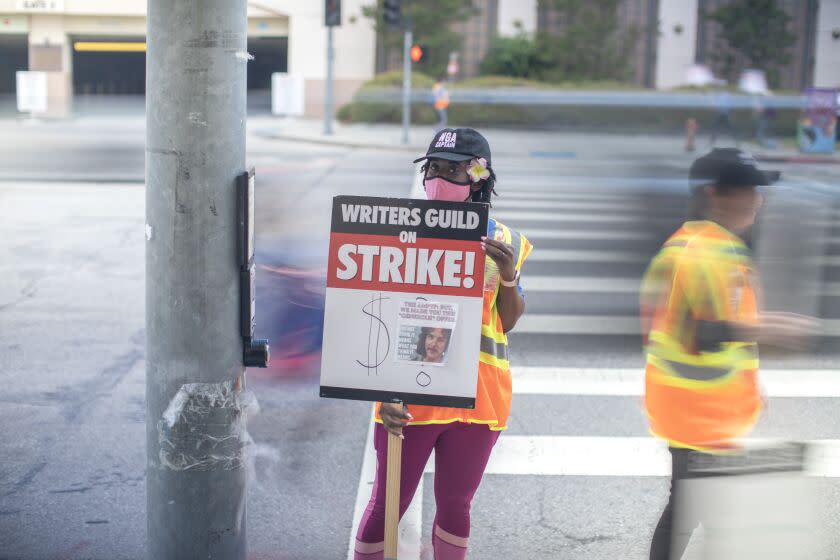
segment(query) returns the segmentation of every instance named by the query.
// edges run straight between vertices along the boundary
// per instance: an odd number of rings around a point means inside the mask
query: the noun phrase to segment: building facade
[[[627,73],[629,82],[646,87],[667,89],[683,85],[686,71],[692,64],[706,64],[720,77],[732,82],[738,78],[727,74],[722,56],[729,51],[717,24],[703,16],[731,0],[619,0],[617,8],[619,32],[634,32],[637,36]],[[779,4],[791,18],[789,29],[797,39],[790,51],[791,62],[781,69],[779,88],[796,90],[813,85],[829,87],[840,87],[840,0],[779,0]],[[562,13],[553,7],[551,0],[473,0],[474,16],[452,26],[464,36],[460,53],[460,78],[478,75],[480,62],[487,53],[492,35],[512,36],[522,32],[533,34],[537,32],[561,34],[565,25]],[[401,53],[393,51],[379,67],[380,71],[401,69]],[[737,74],[745,65],[742,59],[733,55],[733,73]]]
[[[144,94],[145,84],[146,0],[0,0],[0,94],[14,95],[16,84],[15,73],[21,69],[46,72],[50,112],[60,114],[70,111],[74,97],[84,95]],[[618,7],[619,24],[622,30],[634,30],[639,34],[628,70],[629,81],[643,86],[666,89],[682,85],[687,67],[697,63],[709,64],[719,77],[727,78],[719,54],[727,49],[717,24],[702,16],[730,0],[620,0]],[[303,79],[306,117],[322,117],[325,90],[327,29],[324,25],[324,2],[320,0],[259,0],[247,2],[248,50],[254,58],[248,64],[248,89],[267,93],[273,72],[286,72]],[[840,88],[840,0],[778,0],[791,18],[790,29],[797,39],[791,51],[791,63],[780,71],[781,88],[797,90],[811,85]],[[494,35],[562,33],[564,22],[549,0],[473,0],[473,15],[453,25],[464,39],[459,54],[459,78],[476,76]],[[350,100],[359,86],[377,71],[402,69],[401,52],[384,53],[377,41],[373,23],[361,10],[375,0],[342,0],[342,25],[335,29],[334,100],[337,107]],[[735,57],[735,67],[744,63]]]
[[[656,68],[656,88],[665,89],[683,84],[686,69],[693,63],[708,65],[715,75],[732,83],[737,80],[737,73],[747,65],[743,57],[730,51],[721,35],[720,25],[703,16],[732,0],[659,0],[659,21],[658,56]],[[779,0],[779,4],[791,18],[789,28],[796,40],[789,52],[791,61],[779,70],[778,89],[799,90],[809,86],[828,87],[840,87],[840,0]],[[731,72],[723,58],[731,55]]]
[[[0,94],[15,93],[15,71],[28,70],[47,72],[49,112],[61,114],[70,110],[75,95],[97,95],[144,94],[145,77],[146,0],[0,0]],[[248,62],[248,90],[269,90],[272,72],[287,72],[304,78],[305,115],[314,117],[322,115],[325,89],[327,29],[324,25],[324,1],[261,0],[248,3],[248,51],[254,58]],[[360,15],[366,0],[343,0],[342,26],[335,28],[335,72],[334,93],[336,106],[347,102],[361,83],[371,78],[374,72],[375,37],[371,22]]]
[[[658,45],[655,39],[657,32],[657,17],[659,0],[620,0],[617,5],[618,33],[631,33],[637,37],[632,52],[629,57],[630,65],[627,73],[629,82],[643,86],[652,87],[654,83],[656,51]],[[569,23],[564,20],[564,15],[552,5],[551,0],[540,0],[538,7],[538,31],[550,34],[562,34],[565,26]],[[676,2],[680,0],[670,0]],[[660,0],[665,2],[669,0]]]

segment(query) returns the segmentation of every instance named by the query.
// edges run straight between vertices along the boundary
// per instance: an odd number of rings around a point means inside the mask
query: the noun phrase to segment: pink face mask
[[[427,199],[432,200],[437,200],[461,202],[467,198],[470,192],[470,185],[466,184],[462,185],[448,181],[440,177],[436,177],[425,180],[425,186]]]

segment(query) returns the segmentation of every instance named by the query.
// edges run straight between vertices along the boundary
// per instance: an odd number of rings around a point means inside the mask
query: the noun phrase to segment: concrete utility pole
[[[243,379],[243,343],[240,333],[240,280],[237,256],[236,176],[245,171],[245,142],[247,31],[246,0],[148,0],[146,187],[146,354],[147,490],[148,558],[156,560],[208,559],[246,559],[245,507],[246,503],[246,417],[242,389]]]

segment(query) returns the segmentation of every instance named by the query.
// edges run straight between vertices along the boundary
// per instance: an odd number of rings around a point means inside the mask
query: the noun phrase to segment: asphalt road
[[[0,125],[12,134],[0,134],[0,379],[6,390],[0,400],[0,558],[132,559],[144,557],[145,525],[144,287],[143,130],[137,119]],[[584,156],[543,146],[543,154],[512,153],[496,158],[500,194],[494,213],[532,238],[536,248],[522,275],[529,313],[511,339],[515,394],[509,430],[503,436],[474,503],[471,559],[643,559],[668,486],[656,450],[651,450],[640,398],[632,382],[615,390],[614,376],[638,374],[642,361],[637,336],[618,327],[635,321],[635,285],[647,258],[681,218],[686,156],[678,152],[644,154],[644,136],[626,150]],[[324,560],[346,558],[359,496],[365,496],[364,458],[370,411],[368,403],[318,399],[317,354],[287,355],[278,368],[248,374],[262,411],[248,421],[256,449],[248,506],[250,559]],[[317,271],[326,248],[330,199],[337,194],[408,196],[413,176],[411,152],[296,143],[250,136],[249,162],[257,167],[257,248],[263,295],[258,301],[258,330],[274,336],[300,317],[267,282],[277,270],[298,269],[317,292]],[[837,382],[825,374],[837,369],[838,345],[829,339],[816,352],[795,356],[769,356],[763,364],[780,376],[770,391],[770,406],[755,432],[758,438],[840,439]],[[835,552],[840,544],[840,485],[836,459],[830,476],[817,477],[828,505],[822,532]],[[405,558],[426,558],[434,505],[430,472],[409,516],[422,531],[421,547],[406,551]],[[836,186],[840,171],[818,166],[789,166],[790,187]],[[838,229],[828,228],[829,246]]]

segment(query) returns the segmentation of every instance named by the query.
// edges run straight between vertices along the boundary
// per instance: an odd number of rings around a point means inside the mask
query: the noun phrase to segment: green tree
[[[780,69],[791,61],[790,50],[797,38],[789,30],[790,17],[779,5],[778,0],[733,0],[729,3],[721,6],[704,17],[721,25],[721,35],[730,50],[723,49],[713,56],[722,63],[724,74],[732,81],[743,68],[738,68],[733,52],[742,55],[748,67],[764,70],[771,86],[777,87],[779,83]]]
[[[632,74],[631,59],[641,30],[633,27],[621,29],[617,10],[620,0],[539,0],[541,12],[551,11],[560,23],[559,31],[541,32],[536,39],[538,48],[544,50],[552,59],[554,68],[547,77],[553,81],[588,80],[628,80]]]
[[[534,40],[525,33],[520,33],[513,37],[495,36],[492,40],[487,54],[480,64],[480,73],[484,75],[498,75],[540,80],[544,78],[545,74],[553,65],[552,57]]]
[[[452,24],[475,15],[476,9],[470,0],[403,0],[401,9],[403,20],[410,16],[413,24],[413,39],[415,43],[425,46],[424,59],[418,69],[427,74],[434,76],[442,75],[446,69],[450,53],[459,50],[462,45],[462,37],[458,32],[451,29]],[[376,4],[363,8],[363,16],[374,19],[377,39],[384,48],[386,59],[393,53],[402,53],[404,27],[394,27],[386,25],[383,21],[383,0],[377,0]]]

